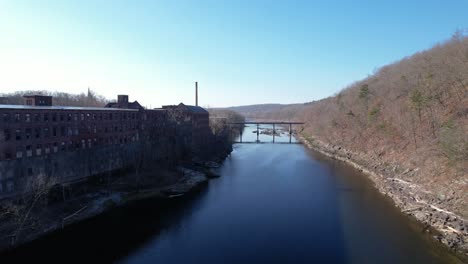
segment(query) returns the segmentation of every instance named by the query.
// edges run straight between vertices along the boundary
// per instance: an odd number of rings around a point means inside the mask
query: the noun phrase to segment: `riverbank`
[[[114,178],[111,184],[92,187],[87,185],[87,192],[61,202],[55,202],[49,205],[37,203],[32,207],[28,215],[17,217],[4,217],[0,223],[0,252],[9,251],[27,243],[55,232],[59,232],[69,226],[100,215],[119,207],[124,207],[132,203],[148,199],[163,203],[170,199],[175,199],[195,191],[213,178],[219,177],[216,170],[220,167],[223,160],[229,153],[224,153],[217,158],[206,160],[193,160],[182,164],[172,169],[163,168],[150,172],[141,173],[138,185],[129,181],[136,176],[130,173],[124,176]],[[23,220],[25,224],[17,224]]]
[[[453,250],[468,257],[468,222],[457,214],[446,209],[444,205],[444,199],[407,179],[419,170],[418,168],[407,168],[403,170],[395,165],[393,166],[377,160],[370,160],[358,153],[354,153],[337,145],[327,144],[316,139],[305,135],[298,135],[297,139],[309,148],[319,152],[331,158],[342,161],[356,168],[366,174],[372,181],[379,192],[391,198],[396,206],[404,213],[417,219],[424,227],[422,232],[430,232],[436,240],[444,244]]]

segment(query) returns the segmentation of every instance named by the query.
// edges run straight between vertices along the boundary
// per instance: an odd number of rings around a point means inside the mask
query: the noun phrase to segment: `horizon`
[[[272,4],[267,1],[220,3],[212,1],[195,2],[185,1],[155,3],[144,1],[132,5],[122,1],[84,2],[38,1],[0,1],[0,30],[5,38],[0,44],[0,72],[1,93],[23,90],[41,90],[67,92],[77,94],[86,92],[88,88],[110,100],[114,100],[117,94],[128,94],[131,101],[138,100],[142,105],[155,107],[171,104],[194,104],[194,82],[199,82],[199,105],[216,108],[260,104],[303,104],[332,96],[353,83],[366,78],[381,67],[428,49],[449,39],[455,31],[466,27],[468,20],[463,11],[468,9],[468,2],[452,0],[451,4],[422,1],[407,3],[400,1],[389,3],[375,3],[370,1],[313,3],[297,1],[292,4]]]

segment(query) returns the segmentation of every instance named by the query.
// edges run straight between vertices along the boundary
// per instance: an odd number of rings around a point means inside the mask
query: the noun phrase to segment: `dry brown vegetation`
[[[258,115],[257,118],[283,119],[293,119],[306,121],[304,134],[312,139],[316,139],[329,144],[335,144],[366,157],[369,160],[378,160],[392,168],[397,173],[407,169],[417,171],[414,175],[400,176],[422,186],[444,201],[448,208],[468,219],[468,37],[457,33],[451,39],[428,50],[405,58],[395,63],[381,68],[374,74],[349,86],[334,96],[318,101],[302,105],[293,105]]]

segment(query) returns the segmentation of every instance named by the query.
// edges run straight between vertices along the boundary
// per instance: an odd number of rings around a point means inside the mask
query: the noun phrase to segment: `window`
[[[32,105],[33,103],[32,104],[32,99],[27,99],[26,102],[27,105]]]
[[[40,144],[39,143],[36,147],[36,155],[39,156],[42,154],[42,145]]]
[[[6,160],[8,160],[12,159],[12,154],[8,149],[6,152],[5,150],[4,156]]]
[[[6,113],[3,114],[3,118],[2,118],[4,123],[6,123],[10,122],[10,114]]]
[[[15,122],[20,122],[21,120],[21,114],[17,113],[16,115],[15,113]]]
[[[8,129],[4,129],[4,139],[5,141],[9,141],[11,137],[10,130]]]
[[[74,115],[74,121],[78,121],[78,115],[76,112]]]
[[[31,115],[29,114],[25,114],[25,122],[31,122]]]
[[[44,122],[48,122],[49,120],[49,115],[50,114],[46,113],[44,115]]]
[[[28,176],[33,176],[33,168],[28,168],[27,171]]]
[[[48,127],[46,127],[43,129],[44,133],[44,137],[46,138],[50,137],[50,131]]]
[[[6,182],[7,190],[8,192],[12,192],[14,189],[14,185],[13,181],[8,181]]]
[[[53,131],[52,129],[53,132],[52,133],[53,137],[57,137],[57,127],[53,127]]]
[[[66,129],[63,125],[61,128],[60,126],[60,132],[61,136],[66,136]]]
[[[85,116],[83,113],[79,116],[81,117],[81,121],[83,121]]]
[[[15,137],[17,141],[20,141],[22,139],[21,136],[21,129],[16,129],[15,132]]]
[[[60,121],[64,121],[65,119],[65,114],[60,114]]]
[[[57,121],[57,115],[58,114],[54,113],[52,115],[52,121],[55,122]]]
[[[44,154],[49,154],[50,152],[50,144],[46,144],[45,147],[44,152],[46,153]]]
[[[58,150],[58,144],[59,143],[55,142],[53,144],[53,151],[55,154]]]
[[[35,137],[36,139],[41,137],[41,129],[39,128],[35,128]]]
[[[32,129],[30,128],[26,128],[25,131],[25,136],[26,140],[27,140],[31,139],[32,135]]]
[[[36,122],[40,122],[41,115],[36,113],[36,114],[33,115],[33,121]]]
[[[31,157],[32,155],[32,146],[31,145],[27,145],[26,148],[26,155],[27,157]]]
[[[20,145],[18,148],[17,146],[16,153],[16,158],[19,159],[23,157],[23,149]]]
[[[69,123],[72,119],[72,114],[69,113],[67,116],[67,120]]]

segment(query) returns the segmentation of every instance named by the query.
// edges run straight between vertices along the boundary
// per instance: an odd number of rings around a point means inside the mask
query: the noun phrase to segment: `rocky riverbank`
[[[383,194],[391,198],[396,206],[403,212],[408,215],[412,216],[422,223],[424,232],[431,232],[434,238],[455,251],[468,257],[468,221],[455,213],[447,209],[445,205],[446,197],[441,197],[426,189],[408,180],[409,176],[417,172],[419,168],[400,168],[396,165],[390,165],[383,162],[379,162],[378,159],[370,160],[364,155],[347,150],[339,146],[325,143],[311,137],[299,134],[298,139],[309,148],[319,152],[327,156],[347,163],[365,173],[373,182],[376,188]]]
[[[113,208],[125,206],[131,203],[146,199],[153,199],[157,201],[163,202],[168,199],[176,199],[196,190],[209,181],[209,179],[219,177],[216,170],[221,166],[222,159],[221,157],[214,160],[204,161],[196,160],[179,166],[173,170],[165,171],[161,177],[172,178],[164,183],[154,184],[147,184],[137,188],[126,186],[126,178],[120,178],[113,184],[106,187],[101,187],[95,191],[89,191],[84,194],[62,202],[54,203],[50,205],[32,209],[30,213],[26,218],[25,224],[21,226],[21,230],[18,231],[17,219],[5,217],[0,222],[0,251],[11,249],[53,232],[57,232],[67,226],[71,225],[96,216],[113,209]],[[147,177],[152,175],[144,175]]]

